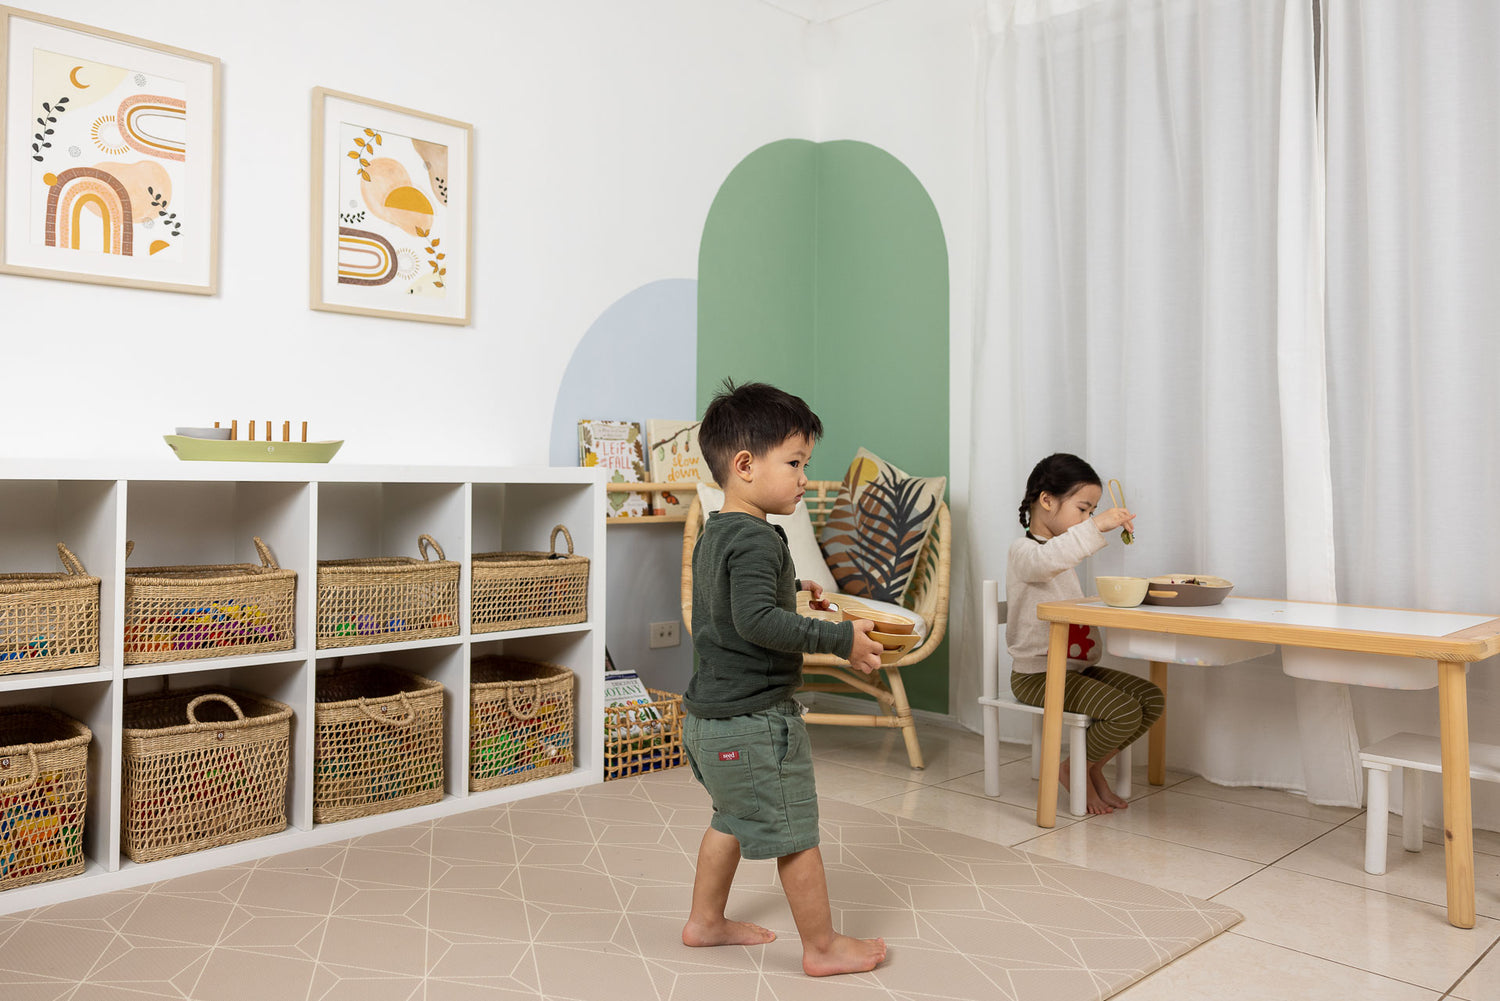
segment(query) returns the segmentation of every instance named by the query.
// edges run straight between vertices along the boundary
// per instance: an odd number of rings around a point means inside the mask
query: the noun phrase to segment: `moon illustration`
[[[80,82],[77,76],[78,71],[84,67],[81,64],[72,68],[69,75],[70,80],[72,84],[80,89],[84,89],[91,86]]]

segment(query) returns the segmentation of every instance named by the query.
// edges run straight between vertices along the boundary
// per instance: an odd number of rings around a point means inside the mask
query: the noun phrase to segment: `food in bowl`
[[[1179,573],[1152,577],[1144,601],[1148,604],[1186,607],[1218,605],[1233,590],[1233,584],[1224,578],[1208,575]]]
[[[1134,607],[1140,605],[1145,598],[1149,587],[1149,582],[1146,578],[1119,576],[1096,576],[1095,582],[1100,598],[1104,603],[1113,607]]]

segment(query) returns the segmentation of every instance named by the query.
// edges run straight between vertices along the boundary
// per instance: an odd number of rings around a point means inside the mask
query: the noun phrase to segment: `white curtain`
[[[1487,613],[1500,612],[1500,543],[1496,499],[1500,494],[1500,83],[1500,5],[1472,0],[1426,0],[1419,4],[1326,0],[1328,370],[1340,597],[1347,602]],[[1355,689],[1356,719],[1367,743],[1402,730],[1437,734],[1435,693]],[[1469,673],[1471,740],[1500,745],[1500,665],[1487,661]],[[1500,830],[1500,790],[1492,783],[1473,783],[1475,824]],[[1428,782],[1425,816],[1432,823],[1441,817],[1438,783]]]
[[[1242,593],[1332,600],[1335,573],[1323,340],[1321,179],[1317,146],[1311,9],[1301,0],[992,0],[984,114],[988,232],[975,351],[969,594],[982,577],[1004,578],[1004,550],[1021,529],[1015,515],[1031,465],[1052,451],[1073,451],[1125,486],[1127,504],[1138,513],[1136,544],[1112,546],[1079,569],[1087,587],[1093,574],[1195,572],[1227,576]],[[1349,693],[1343,686],[1287,678],[1274,656],[1230,668],[1173,668],[1168,695],[1170,762],[1219,782],[1305,790],[1316,803],[1358,803],[1357,743]],[[961,645],[964,663],[979,659]]]

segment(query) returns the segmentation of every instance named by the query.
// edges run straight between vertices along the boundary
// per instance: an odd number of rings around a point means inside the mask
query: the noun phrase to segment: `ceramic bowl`
[[[1134,607],[1140,605],[1145,598],[1150,584],[1147,578],[1135,577],[1097,576],[1095,581],[1099,596],[1104,603],[1113,607]]]
[[[1194,574],[1171,574],[1151,578],[1145,599],[1146,604],[1176,606],[1207,606],[1219,604],[1233,590],[1233,584],[1224,578]]]
[[[230,428],[200,427],[176,427],[175,434],[179,436],[203,439],[228,440],[230,436]]]
[[[909,635],[914,632],[915,623],[910,620],[860,607],[845,607],[841,609],[844,620],[849,621],[864,619],[874,622],[876,630],[885,634],[900,634]]]

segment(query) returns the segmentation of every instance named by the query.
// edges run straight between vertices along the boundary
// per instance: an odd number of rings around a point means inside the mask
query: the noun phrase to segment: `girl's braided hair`
[[[1060,498],[1065,498],[1081,486],[1088,485],[1102,486],[1101,480],[1089,463],[1075,455],[1067,453],[1054,453],[1038,462],[1028,477],[1025,496],[1019,506],[1019,520],[1023,528],[1029,528],[1031,507],[1035,504],[1044,491]]]

